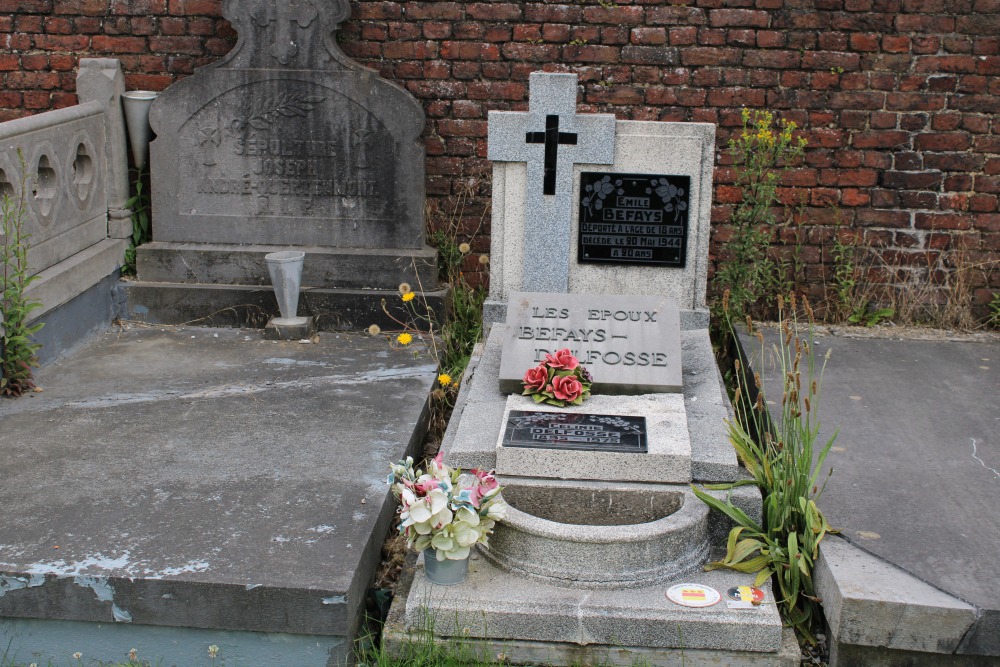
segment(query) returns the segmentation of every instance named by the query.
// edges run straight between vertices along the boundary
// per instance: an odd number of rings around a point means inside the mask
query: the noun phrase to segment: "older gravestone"
[[[223,14],[240,34],[236,47],[224,59],[169,87],[153,104],[149,119],[157,137],[151,146],[154,243],[139,249],[139,276],[142,281],[212,285],[258,286],[269,284],[262,257],[271,250],[295,247],[306,252],[303,286],[311,289],[312,302],[331,296],[321,290],[354,290],[340,306],[349,325],[366,327],[380,311],[378,290],[394,290],[402,281],[421,285],[426,292],[437,290],[435,252],[424,244],[424,149],[418,138],[425,124],[421,106],[409,93],[342,54],[333,35],[350,10],[346,0],[297,0],[275,3],[268,0],[237,0],[224,3]],[[358,308],[356,302],[367,298],[368,308]]]

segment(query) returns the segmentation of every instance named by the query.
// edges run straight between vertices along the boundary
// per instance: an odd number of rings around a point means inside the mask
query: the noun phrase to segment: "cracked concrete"
[[[317,345],[266,340],[255,330],[157,327],[107,333],[37,374],[42,391],[18,400],[0,400],[0,508],[0,619],[36,619],[40,624],[12,623],[10,628],[29,628],[36,640],[24,650],[59,648],[62,637],[88,636],[54,621],[129,625],[148,634],[150,627],[234,632],[232,642],[256,646],[255,634],[294,635],[343,655],[355,628],[392,510],[385,478],[388,463],[406,456],[423,437],[419,427],[436,367],[419,349],[391,350],[384,339],[323,332]]]
[[[947,340],[921,340],[884,336],[849,337],[822,330],[816,339],[817,357],[832,351],[822,386],[820,442],[841,429],[825,465],[834,469],[819,504],[829,520],[860,553],[850,559],[877,567],[861,556],[869,554],[896,568],[873,577],[840,578],[854,583],[842,592],[861,606],[878,601],[881,609],[904,605],[899,621],[872,622],[871,613],[860,614],[857,644],[971,656],[1000,657],[1000,602],[995,589],[1000,577],[1000,443],[1000,339],[994,336],[952,336]],[[754,368],[762,371],[770,402],[781,399],[773,364],[753,361]],[[845,660],[863,659],[869,664],[891,664],[879,656],[842,653]],[[951,613],[949,623],[926,622],[927,607],[937,614]],[[943,602],[934,595],[916,595],[926,587],[951,598]],[[759,358],[760,345],[743,337],[743,344]],[[890,580],[903,590],[895,592],[884,583]]]

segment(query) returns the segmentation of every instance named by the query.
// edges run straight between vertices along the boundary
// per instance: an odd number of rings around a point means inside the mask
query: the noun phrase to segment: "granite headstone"
[[[594,377],[593,391],[597,393],[638,394],[682,391],[682,385],[679,311],[676,302],[670,297],[597,295],[554,293],[512,293],[507,310],[507,322],[499,375],[500,391],[521,393],[524,372],[543,361],[546,354],[568,347]]]
[[[424,126],[424,113],[411,94],[342,54],[333,33],[350,12],[347,0],[229,0],[223,4],[223,14],[240,34],[236,46],[224,59],[169,87],[153,104],[149,120],[157,136],[151,147],[154,241],[229,244],[287,245],[362,248],[422,248],[424,241],[424,150],[417,140]]]

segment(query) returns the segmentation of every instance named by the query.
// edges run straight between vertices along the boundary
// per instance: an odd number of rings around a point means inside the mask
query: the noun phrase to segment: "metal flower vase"
[[[305,252],[299,251],[280,251],[265,255],[266,262],[281,316],[272,321],[277,325],[300,325],[308,320],[304,317],[297,317],[297,312]]]
[[[145,165],[147,159],[151,132],[148,119],[150,107],[158,95],[155,91],[128,91],[122,94],[122,101],[135,168],[142,169]]]
[[[438,561],[436,549],[430,548],[423,551],[426,578],[432,583],[447,586],[460,584],[466,579],[468,572],[469,557],[459,560],[444,559]]]

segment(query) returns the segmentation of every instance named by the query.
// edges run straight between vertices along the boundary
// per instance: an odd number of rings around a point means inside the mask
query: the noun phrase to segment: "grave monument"
[[[268,252],[294,250],[305,252],[301,314],[320,317],[320,327],[361,329],[372,323],[386,323],[379,303],[403,282],[421,286],[432,305],[440,306],[444,293],[437,283],[436,252],[424,243],[424,149],[418,138],[424,127],[424,113],[413,96],[342,54],[333,35],[350,10],[346,0],[321,3],[309,0],[275,4],[258,0],[226,2],[222,12],[240,34],[236,46],[226,57],[163,91],[150,110],[150,122],[156,138],[151,145],[153,241],[137,249],[138,283],[129,288],[130,309],[152,320],[183,322],[243,303],[276,313],[263,258]]]
[[[752,584],[754,576],[727,571],[704,572],[702,566],[722,550],[731,524],[693,496],[689,484],[733,481],[746,477],[727,438],[724,419],[733,416],[710,345],[705,297],[715,127],[709,124],[617,121],[608,116],[576,114],[576,75],[533,72],[528,112],[490,112],[489,141],[494,173],[491,293],[485,310],[492,327],[468,368],[442,447],[449,465],[495,469],[511,509],[473,561],[466,582],[446,589],[427,582],[420,560],[411,574],[403,578],[383,636],[390,647],[399,646],[409,633],[432,626],[435,638],[477,639],[515,663],[569,665],[582,659],[629,666],[637,659],[674,664],[680,654],[692,664],[798,665],[799,653],[792,632],[783,631],[769,584],[763,586],[768,604],[683,606],[668,599],[667,590],[692,581],[722,592]],[[548,352],[568,347],[594,375],[593,394],[583,405],[558,408],[521,396],[520,378]],[[752,517],[761,517],[761,497],[755,486],[734,488],[731,500]]]

